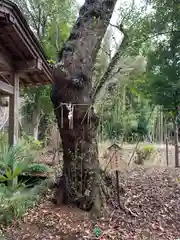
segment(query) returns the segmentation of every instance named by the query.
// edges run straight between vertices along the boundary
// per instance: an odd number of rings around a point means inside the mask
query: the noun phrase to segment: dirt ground
[[[52,204],[50,200],[51,192],[42,200],[39,206],[29,211],[19,220],[15,220],[11,226],[2,229],[6,236],[6,240],[45,240],[56,239],[79,240],[83,239],[88,240],[98,239],[105,240],[109,239],[120,240],[139,240],[144,239],[151,240],[178,240],[180,236],[180,169],[159,167],[143,168],[139,168],[129,170],[121,174],[120,181],[124,191],[121,195],[121,201],[126,211],[120,209],[114,205],[109,208],[107,213],[103,215],[96,223],[88,219],[88,214],[78,209],[68,206],[58,207]],[[97,238],[94,232],[97,226],[101,231],[101,236]],[[112,201],[117,202],[114,194]]]
[[[112,153],[105,159],[103,156],[104,154],[112,143],[108,142],[105,142],[99,143],[99,157],[101,165],[106,167],[107,164],[109,170],[116,169],[117,169],[123,172],[130,168],[135,168],[137,165],[134,163],[136,158],[136,153],[134,153],[134,152],[136,148],[136,144],[129,144],[125,143],[120,147],[122,148],[121,153],[119,158],[118,156],[118,167],[113,159],[113,157],[111,162],[109,162],[110,159],[113,154],[113,150]],[[174,146],[169,144],[168,149],[169,150],[166,150],[166,145],[164,144],[141,143],[140,143],[139,142],[138,147],[138,148],[142,148],[145,146],[151,146],[155,149],[150,159],[144,163],[144,167],[159,166],[167,166],[167,158],[166,151],[169,151],[168,152],[168,166],[173,167],[175,162]],[[130,161],[130,165],[128,166],[129,161]]]

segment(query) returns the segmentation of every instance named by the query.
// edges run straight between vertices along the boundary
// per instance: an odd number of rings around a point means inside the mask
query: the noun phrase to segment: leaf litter
[[[42,200],[39,206],[29,211],[19,220],[15,220],[12,225],[3,229],[6,234],[6,239],[13,240],[37,240],[35,239],[44,240],[56,239],[63,240],[82,240],[80,239],[90,240],[99,239],[104,240],[108,239],[121,240],[139,240],[143,239],[162,240],[178,240],[180,236],[180,169],[158,167],[154,167],[146,169],[139,167],[120,174],[120,182],[123,189],[123,194],[121,194],[121,203],[124,207],[124,209],[119,208],[117,203],[116,188],[112,186],[112,194],[108,201],[108,208],[96,222],[89,219],[88,214],[76,208],[69,206],[64,206],[58,207],[52,204],[50,193]],[[93,230],[99,228],[101,235],[97,238]]]

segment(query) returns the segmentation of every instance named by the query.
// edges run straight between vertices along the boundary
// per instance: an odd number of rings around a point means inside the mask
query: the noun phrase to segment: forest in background
[[[175,119],[178,118],[179,92],[179,46],[180,42],[179,38],[180,32],[178,28],[179,16],[179,10],[177,3],[162,0],[149,2],[143,1],[133,1],[125,2],[115,11],[119,18],[116,24],[110,24],[100,48],[94,69],[93,82],[93,90],[95,93],[95,108],[100,117],[99,132],[99,140],[119,140],[127,142],[135,142],[139,139],[154,142],[163,142],[167,136],[173,140]],[[56,63],[58,53],[69,34],[78,13],[77,4],[68,0],[63,1],[28,1],[14,0],[24,14],[33,31],[43,46],[45,52],[50,63]],[[36,139],[44,140],[46,134],[51,127],[54,121],[53,108],[49,97],[51,92],[51,86],[40,86],[42,87],[27,88],[23,90],[21,94],[22,100],[22,128],[24,132],[31,135]],[[117,30],[120,34],[122,25],[124,29],[124,42],[117,33]]]

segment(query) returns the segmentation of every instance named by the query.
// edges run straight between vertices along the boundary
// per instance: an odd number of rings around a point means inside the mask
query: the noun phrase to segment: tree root
[[[110,211],[107,209],[120,209],[126,213],[131,214],[129,215],[134,216],[134,214],[127,208],[125,206],[122,201],[118,202],[117,191],[115,181],[116,183],[115,175],[105,172],[102,170],[100,170],[100,176],[98,189],[96,191],[96,195],[93,200],[93,202],[90,202],[90,200],[88,200],[87,196],[79,196],[76,200],[76,201],[69,196],[68,191],[65,180],[63,176],[57,179],[55,184],[54,185],[54,194],[53,203],[58,204],[56,205],[69,204],[74,204],[81,209],[89,212],[91,218],[97,216],[95,217],[99,216],[100,212],[105,211]],[[124,190],[122,186],[120,186],[119,193],[121,194],[120,198],[120,200],[122,195],[124,195]]]

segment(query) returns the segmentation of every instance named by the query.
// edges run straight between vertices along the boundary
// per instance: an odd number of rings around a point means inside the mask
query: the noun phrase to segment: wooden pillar
[[[13,94],[9,96],[9,144],[10,146],[17,143],[19,134],[19,74],[15,73],[14,72],[12,82],[14,87]]]
[[[179,167],[179,142],[178,135],[179,131],[178,128],[177,117],[176,120],[174,124],[174,130],[175,144],[174,143],[175,151],[175,167]]]
[[[169,155],[168,142],[168,137],[166,137],[166,165],[169,166]]]

